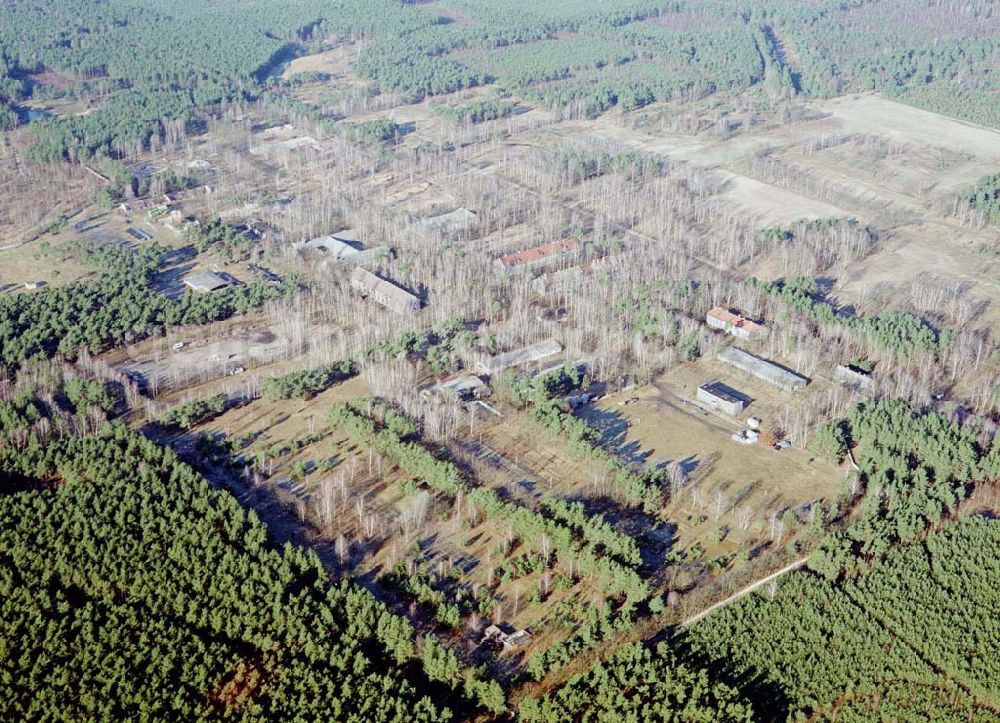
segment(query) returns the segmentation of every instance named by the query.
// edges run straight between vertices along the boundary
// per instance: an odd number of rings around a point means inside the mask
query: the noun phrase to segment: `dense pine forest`
[[[813,716],[826,720],[867,720],[881,716],[899,720],[994,721],[998,690],[995,630],[987,621],[998,615],[995,576],[1000,527],[995,520],[971,518],[951,529],[930,535],[924,541],[893,550],[876,568],[867,568],[842,583],[830,583],[806,573],[795,573],[771,591],[762,591],[694,626],[684,636],[693,660],[712,661],[721,680],[746,681],[745,694],[756,700],[763,718]]]
[[[822,97],[875,89],[910,103],[985,124],[1000,125],[995,96],[996,35],[990,33],[991,3],[965,3],[960,13],[950,13],[947,3],[931,3],[929,23],[918,2],[819,2],[806,5],[773,0],[748,5],[727,0],[703,2],[619,0],[596,9],[588,1],[526,11],[515,2],[402,3],[380,0],[343,4],[306,1],[278,7],[266,2],[206,4],[195,2],[59,2],[41,4],[17,0],[0,8],[0,128],[14,125],[18,101],[55,95],[89,98],[92,112],[74,117],[38,121],[36,158],[84,158],[148,146],[152,139],[198,125],[197,109],[272,93],[273,73],[286,61],[322,39],[364,37],[366,44],[357,68],[379,88],[414,100],[489,83],[553,107],[579,106],[585,116],[594,117],[617,105],[631,110],[658,100],[766,83],[791,95]],[[935,31],[911,32],[910,22],[918,17]],[[61,76],[56,85],[41,82],[47,73]]]

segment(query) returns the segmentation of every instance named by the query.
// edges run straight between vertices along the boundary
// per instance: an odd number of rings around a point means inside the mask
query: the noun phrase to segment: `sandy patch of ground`
[[[995,163],[1000,162],[1000,131],[958,120],[873,95],[847,96],[822,102],[818,105],[839,121],[841,130],[846,133],[867,133],[893,136],[904,142],[927,146],[941,146],[959,153],[970,153],[985,161]]]
[[[351,45],[343,45],[329,50],[296,58],[285,68],[282,77],[286,79],[299,73],[308,72],[314,72],[327,73],[333,75],[341,75],[350,71],[350,66],[358,58],[358,47]]]
[[[761,225],[788,225],[798,220],[850,216],[845,210],[826,202],[815,200],[786,189],[742,175],[720,171],[725,182],[721,196],[741,206],[752,210],[761,219]]]

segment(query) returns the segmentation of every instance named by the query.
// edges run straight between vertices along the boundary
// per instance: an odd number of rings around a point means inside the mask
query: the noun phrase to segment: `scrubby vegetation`
[[[869,340],[879,347],[903,357],[909,357],[918,352],[938,352],[946,349],[951,339],[951,334],[947,331],[939,332],[917,315],[899,310],[889,310],[876,317],[866,318],[840,312],[831,304],[821,298],[818,285],[813,279],[799,277],[776,283],[750,281],[763,292],[776,297],[796,311],[802,313],[823,324],[843,327],[860,338]]]
[[[266,398],[274,400],[296,398],[309,398],[356,374],[357,370],[356,364],[350,360],[346,360],[325,365],[317,368],[297,370],[280,376],[266,379],[263,383],[263,393]]]
[[[999,711],[995,646],[1000,383],[993,225],[1000,218],[996,154],[998,17],[988,0],[560,0],[169,1],[0,2],[0,618],[0,708],[5,719],[498,720],[995,720]],[[723,362],[732,346],[808,379],[797,391]],[[393,313],[389,286],[359,294],[361,268],[421,297],[419,312]],[[211,294],[183,290],[190,273],[210,269],[229,283]],[[698,391],[715,380],[745,401],[737,414]],[[717,307],[734,314],[730,327],[715,322]]]
[[[161,423],[168,426],[175,426],[185,430],[211,419],[223,413],[227,406],[228,400],[225,394],[217,394],[204,399],[195,399],[168,410],[161,418]]]
[[[515,503],[504,501],[494,490],[468,485],[455,465],[436,458],[432,452],[416,442],[406,442],[388,427],[381,429],[357,410],[345,405],[336,405],[330,410],[331,422],[400,466],[409,476],[422,482],[436,492],[450,498],[460,495],[488,515],[508,522],[513,532],[533,548],[540,551],[550,547],[559,563],[594,577],[605,591],[613,595],[623,594],[635,602],[648,596],[648,589],[635,569],[597,552],[605,545],[602,538],[578,540],[573,528],[556,519],[547,518]]]
[[[1000,225],[1000,174],[983,177],[976,185],[962,193],[961,198],[974,209],[982,213],[985,219],[995,225]]]

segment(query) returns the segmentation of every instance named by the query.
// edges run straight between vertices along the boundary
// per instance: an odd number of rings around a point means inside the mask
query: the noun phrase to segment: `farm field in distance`
[[[475,0],[243,3],[162,2],[38,7],[16,0],[0,10],[0,553],[0,642],[6,651],[0,709],[9,718],[538,721],[637,720],[989,721],[1000,715],[1000,664],[990,623],[998,608],[996,546],[1000,469],[1000,117],[995,108],[1000,16],[984,0],[839,2],[583,0],[539,6]]]

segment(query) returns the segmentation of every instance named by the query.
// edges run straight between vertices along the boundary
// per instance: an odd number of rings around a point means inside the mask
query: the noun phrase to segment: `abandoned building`
[[[516,273],[544,266],[559,260],[563,260],[576,254],[580,246],[579,242],[572,240],[564,240],[550,243],[516,252],[505,254],[499,257],[496,263],[498,272],[507,274]]]
[[[547,340],[529,346],[492,356],[476,364],[477,371],[483,374],[495,374],[508,368],[538,361],[562,352],[562,345],[556,340]]]
[[[393,283],[359,266],[352,272],[350,281],[351,287],[365,298],[370,298],[389,309],[398,313],[414,313],[420,309],[421,303],[418,297]]]
[[[532,287],[536,294],[542,296],[559,291],[565,291],[575,288],[584,282],[586,275],[584,269],[578,266],[574,266],[540,275],[532,281]]]
[[[706,323],[710,328],[717,329],[743,340],[750,340],[760,337],[765,331],[766,327],[721,307],[714,307],[706,313]]]
[[[531,640],[532,636],[527,630],[521,629],[508,634],[502,628],[497,625],[490,625],[485,630],[479,645],[491,645],[501,647],[505,651],[510,651],[525,645]]]
[[[211,292],[219,290],[228,286],[231,284],[230,280],[214,272],[199,272],[187,276],[184,280],[184,284],[196,291],[203,292]]]
[[[477,218],[477,214],[463,207],[459,207],[453,211],[417,220],[414,225],[417,231],[424,233],[437,231],[443,233],[453,232],[471,225]]]
[[[304,251],[323,255],[329,259],[332,264],[339,266],[352,266],[389,257],[390,253],[390,247],[383,245],[366,249],[358,240],[358,235],[356,229],[348,229],[337,233],[312,239],[301,246]]]
[[[834,371],[834,380],[841,384],[853,387],[858,390],[864,390],[870,387],[873,381],[870,375],[862,370],[850,365],[838,365]]]
[[[362,247],[357,239],[358,235],[356,229],[346,229],[339,232],[315,238],[302,245],[304,249],[335,258],[342,258],[359,252]]]
[[[720,382],[710,382],[699,386],[697,390],[697,400],[707,405],[714,410],[722,412],[730,416],[735,416],[741,413],[751,402],[750,398],[738,391]]]
[[[488,397],[491,393],[490,387],[479,377],[474,375],[464,375],[440,382],[424,390],[425,396],[436,394],[442,397],[468,401],[477,400]]]
[[[793,392],[803,388],[809,383],[809,379],[775,363],[767,361],[736,347],[727,347],[718,352],[717,358],[753,376],[786,391]]]

